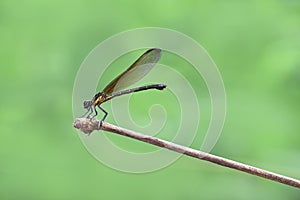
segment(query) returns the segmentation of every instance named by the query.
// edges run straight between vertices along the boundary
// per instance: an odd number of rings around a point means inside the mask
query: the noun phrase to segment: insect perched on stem
[[[148,85],[126,90],[121,90],[135,83],[145,76],[155,65],[161,57],[161,50],[157,48],[152,48],[147,51],[142,55],[125,71],[117,77],[106,86],[103,91],[96,94],[92,99],[93,100],[88,100],[84,101],[84,107],[88,111],[82,116],[86,116],[92,119],[97,116],[98,112],[97,113],[96,106],[104,113],[104,115],[99,124],[99,127],[101,127],[103,122],[108,114],[100,105],[105,102],[115,97],[131,93],[145,90],[152,89],[162,90],[168,86],[164,84],[156,84]],[[91,118],[91,116],[94,111],[95,113]]]

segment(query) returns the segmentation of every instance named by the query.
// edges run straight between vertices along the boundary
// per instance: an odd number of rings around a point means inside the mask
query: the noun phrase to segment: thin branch
[[[101,128],[99,128],[99,121],[95,120],[91,120],[86,118],[77,118],[74,122],[74,127],[89,135],[93,130],[102,130],[115,133],[148,143],[180,153],[203,160],[205,160],[216,164],[248,173],[254,175],[278,182],[298,188],[300,188],[300,180],[295,179],[285,176],[267,171],[259,168],[244,164],[231,160],[200,151],[187,147],[176,144],[157,138],[139,133],[119,127],[113,125],[105,122],[104,121]]]

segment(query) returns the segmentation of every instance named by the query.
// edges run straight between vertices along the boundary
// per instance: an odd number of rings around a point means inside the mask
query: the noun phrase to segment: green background
[[[0,148],[0,199],[171,199],[299,199],[300,190],[291,187],[187,157],[182,157],[169,167],[148,174],[128,174],[111,169],[100,163],[90,155],[82,144],[72,124],[72,91],[76,73],[87,54],[99,43],[114,34],[131,28],[154,26],[175,29],[188,35],[205,47],[218,66],[224,80],[227,96],[227,116],[223,132],[212,153],[296,178],[300,179],[300,121],[300,2],[296,0],[260,1],[65,1],[17,1],[0,0],[0,6],[0,74],[1,99],[0,110],[1,137]],[[135,103],[137,109],[130,109],[133,114],[143,108],[141,95]],[[125,143],[131,144],[131,139],[124,138]],[[179,122],[174,120],[174,127]],[[193,143],[192,148],[199,147]]]

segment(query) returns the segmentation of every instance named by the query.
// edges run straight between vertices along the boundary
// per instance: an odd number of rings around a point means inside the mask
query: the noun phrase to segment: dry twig
[[[180,153],[203,160],[207,161],[230,168],[245,172],[250,174],[258,176],[288,185],[298,188],[300,188],[300,180],[295,179],[285,176],[267,171],[259,168],[244,164],[217,156],[207,153],[196,150],[188,147],[183,146],[157,138],[139,133],[119,127],[113,125],[105,122],[104,121],[101,128],[99,128],[99,121],[95,120],[91,120],[86,118],[77,118],[74,122],[74,127],[89,135],[92,131],[101,129],[102,130],[115,133],[148,143]]]

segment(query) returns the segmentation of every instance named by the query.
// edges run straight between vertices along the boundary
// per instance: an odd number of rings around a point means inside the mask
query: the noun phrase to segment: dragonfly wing
[[[155,65],[157,63],[161,56],[161,50],[156,48],[154,48],[147,51],[141,56],[125,71],[117,77],[111,82],[107,85],[103,91],[104,94],[110,95],[114,92],[120,91],[121,90],[135,83],[145,76]]]

